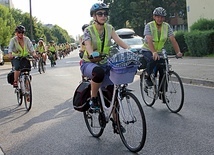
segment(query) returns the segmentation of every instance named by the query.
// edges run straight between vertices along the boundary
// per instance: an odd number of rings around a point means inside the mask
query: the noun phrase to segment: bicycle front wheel
[[[164,95],[166,103],[166,104],[168,108],[171,112],[176,113],[180,111],[182,109],[184,101],[184,90],[183,85],[181,79],[177,73],[173,71],[171,71],[166,75],[165,73],[164,79],[165,83],[164,84],[164,92],[162,92],[166,95]]]
[[[25,81],[24,79],[25,92],[24,96],[25,106],[28,112],[31,108],[32,106],[32,96],[31,83],[29,77],[30,76],[25,75],[25,79],[24,77]]]
[[[135,95],[130,92],[126,92],[123,94],[123,98],[121,99],[121,103],[117,110],[117,126],[119,126],[119,133],[122,141],[125,146],[132,152],[139,152],[144,146],[146,138],[146,121],[142,106],[141,105],[139,101],[136,97]]]
[[[155,87],[157,86],[150,86],[150,87],[146,84],[145,75],[147,73],[143,72],[140,76],[140,87],[141,93],[144,103],[148,106],[153,106],[153,105],[155,102],[156,101],[155,96]]]

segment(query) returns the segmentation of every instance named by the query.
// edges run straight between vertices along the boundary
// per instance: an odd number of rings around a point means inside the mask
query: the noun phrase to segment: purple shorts
[[[107,66],[105,65],[99,65],[94,63],[88,62],[83,62],[80,68],[81,71],[83,75],[91,79],[92,79],[92,70],[97,66],[98,66],[102,67],[105,71],[106,73],[103,81],[101,87],[104,87],[108,85],[113,85],[112,81],[109,79],[109,74],[111,73],[107,70]]]

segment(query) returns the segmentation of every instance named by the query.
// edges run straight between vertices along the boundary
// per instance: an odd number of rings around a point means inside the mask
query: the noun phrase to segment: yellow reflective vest
[[[101,41],[99,34],[95,26],[95,24],[93,24],[87,27],[86,29],[88,29],[90,33],[91,37],[91,42],[93,50],[94,51],[96,51],[103,54],[109,54],[111,43],[111,41],[112,27],[113,29],[112,25],[105,23],[104,25],[105,37],[104,35],[105,39],[103,50],[104,51],[101,51],[103,41],[102,43],[102,39]],[[90,62],[90,60],[88,58],[88,52],[85,50],[83,57],[83,60],[86,62]],[[102,60],[98,63],[103,64],[107,62],[107,60],[105,59],[103,60]]]
[[[24,57],[28,56],[29,54],[27,50],[27,48],[25,44],[23,49],[19,43],[18,43],[17,39],[14,40],[15,46],[17,48],[17,52],[12,52],[12,54],[13,56]]]
[[[157,52],[160,52],[164,46],[165,43],[168,37],[168,31],[169,25],[165,22],[163,22],[161,28],[161,33],[159,38],[158,33],[158,31],[155,21],[151,21],[153,22],[148,23],[151,31],[151,35],[153,36],[153,41],[154,47]],[[144,43],[143,46],[143,48],[150,50],[148,44],[149,43]]]

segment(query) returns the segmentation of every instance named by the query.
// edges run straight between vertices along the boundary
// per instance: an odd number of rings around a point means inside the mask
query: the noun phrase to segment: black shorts
[[[19,70],[24,68],[31,69],[31,65],[29,60],[26,58],[22,58],[18,57],[20,58],[14,58],[12,61],[13,66],[16,71],[20,71]]]

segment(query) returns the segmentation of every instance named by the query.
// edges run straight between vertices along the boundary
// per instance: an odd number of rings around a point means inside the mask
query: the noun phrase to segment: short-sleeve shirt
[[[144,31],[144,36],[148,35],[152,36],[151,31],[149,24],[146,24]],[[174,36],[173,31],[169,24],[168,25],[168,37],[172,36],[173,34]],[[147,40],[145,36],[144,41],[145,39],[145,43],[147,43]],[[161,33],[159,30],[158,35],[160,38],[160,33]]]

